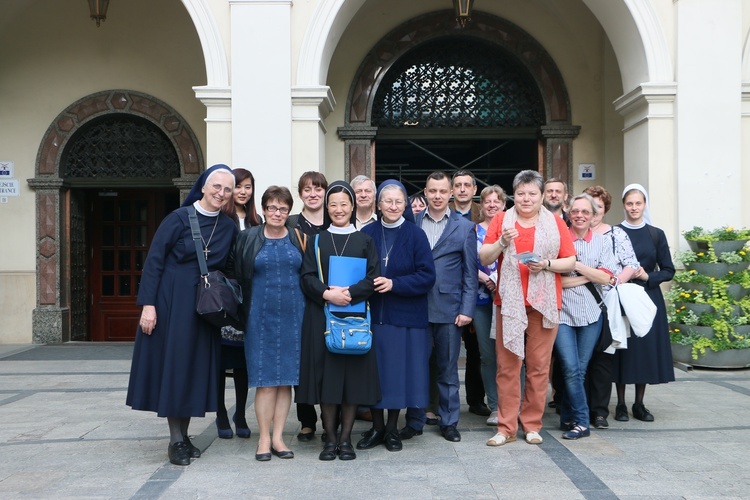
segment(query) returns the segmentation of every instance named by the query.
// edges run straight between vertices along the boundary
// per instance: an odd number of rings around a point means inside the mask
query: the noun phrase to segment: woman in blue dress
[[[639,420],[649,422],[654,421],[654,416],[643,404],[646,384],[654,384],[667,383],[675,380],[665,302],[659,284],[672,280],[675,272],[665,234],[662,230],[650,225],[650,217],[647,192],[640,184],[630,184],[623,192],[623,204],[626,217],[621,226],[630,238],[640,267],[629,281],[642,286],[656,306],[657,310],[651,329],[647,335],[640,337],[633,335],[629,336],[627,349],[617,350],[615,356],[614,380],[616,384],[617,400],[615,419],[619,421],[629,420],[625,396],[626,384],[635,384],[635,400],[632,406],[633,416]]]
[[[191,417],[204,417],[205,413],[217,411],[217,392],[220,361],[220,330],[202,320],[195,312],[194,306],[200,278],[200,271],[187,208],[193,207],[197,214],[208,271],[223,270],[238,230],[233,221],[221,212],[221,208],[232,199],[235,178],[227,165],[215,165],[201,175],[180,208],[168,215],[156,230],[142,273],[137,302],[143,308],[137,329],[126,403],[135,410],[154,411],[160,417],[166,417],[170,429],[169,460],[176,465],[189,465],[191,458],[199,458],[200,450],[189,441],[188,428]]]
[[[294,201],[290,192],[286,187],[271,186],[264,192],[261,201],[265,222],[240,234],[234,249],[233,262],[234,273],[243,290],[243,309],[247,319],[245,346],[249,386],[256,387],[255,408],[259,429],[259,440],[255,458],[259,461],[269,461],[273,454],[281,458],[293,458],[294,454],[284,443],[282,434],[291,404],[291,387],[299,384],[300,341],[304,302],[300,282],[300,269],[302,262],[302,248],[295,232],[286,223]]]
[[[225,403],[226,381],[227,376],[233,377],[236,404],[233,418],[236,428],[237,436],[241,438],[249,438],[251,434],[246,418],[246,407],[248,392],[248,382],[244,343],[244,332],[238,330],[231,326],[226,326],[221,329],[221,373],[219,377],[217,418],[215,422],[219,438],[230,440],[233,436]],[[235,168],[233,172],[235,179],[235,187],[233,195],[233,201],[226,204],[222,210],[234,220],[241,232],[251,227],[257,226],[262,222],[255,208],[255,181],[251,172],[243,168]],[[226,370],[232,370],[231,376]]]
[[[412,407],[424,408],[429,404],[429,359],[433,340],[428,332],[427,295],[435,283],[436,276],[432,253],[425,233],[413,223],[413,217],[404,186],[396,180],[388,180],[382,183],[378,191],[378,205],[381,215],[377,221],[364,227],[361,231],[373,238],[380,260],[381,275],[374,280],[375,292],[370,298],[373,336],[378,339],[375,344],[382,397],[381,401],[371,408],[373,427],[357,445],[357,449],[370,449],[384,443],[388,451],[400,451],[402,446],[397,427],[400,409]],[[384,409],[388,409],[388,420],[385,424]]]

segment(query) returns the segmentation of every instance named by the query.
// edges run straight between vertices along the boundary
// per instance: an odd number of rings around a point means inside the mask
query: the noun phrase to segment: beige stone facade
[[[572,193],[594,184],[604,185],[617,197],[626,184],[637,181],[650,190],[654,223],[666,230],[673,249],[680,247],[679,232],[693,226],[750,226],[750,172],[749,63],[750,0],[544,0],[474,1],[475,19],[462,31],[452,19],[450,0],[178,0],[110,2],[107,20],[98,27],[89,17],[87,3],[76,0],[4,0],[0,8],[0,162],[12,162],[19,196],[0,196],[0,344],[90,340],[88,331],[75,331],[73,319],[85,305],[86,260],[76,267],[75,223],[75,197],[86,189],[149,189],[153,187],[145,176],[83,181],[66,177],[62,170],[70,138],[85,125],[112,113],[137,117],[157,128],[174,148],[180,173],[162,188],[184,189],[208,164],[223,163],[253,170],[259,192],[272,183],[295,187],[298,176],[306,170],[320,170],[333,180],[371,172],[376,162],[378,133],[367,117],[382,76],[407,50],[440,36],[479,37],[518,57],[537,81],[546,106],[546,123],[539,128],[539,161],[533,167],[570,180]],[[578,180],[578,164],[596,164],[596,180]],[[608,219],[619,222],[621,213],[616,205]]]

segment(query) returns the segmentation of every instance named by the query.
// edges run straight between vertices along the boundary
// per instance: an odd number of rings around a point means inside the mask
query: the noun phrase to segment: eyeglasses
[[[273,213],[278,212],[282,215],[286,215],[289,213],[290,209],[287,207],[278,207],[273,205],[265,206],[265,210],[270,213]]]
[[[387,206],[394,205],[398,207],[405,205],[405,201],[400,199],[396,200],[386,199],[379,201],[383,204]]]
[[[214,191],[219,192],[217,191],[222,191],[226,194],[232,193],[232,188],[230,187],[225,187],[218,183],[214,184],[212,184],[211,187]]]
[[[592,212],[588,210],[574,209],[573,209],[568,212],[572,215],[579,215],[588,216],[592,215]]]

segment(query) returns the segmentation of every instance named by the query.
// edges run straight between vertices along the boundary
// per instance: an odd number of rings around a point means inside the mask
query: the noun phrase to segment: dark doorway
[[[513,178],[518,172],[525,169],[538,169],[538,141],[532,138],[482,139],[481,138],[442,138],[378,139],[376,143],[376,183],[392,178],[399,179],[406,187],[410,194],[423,189],[427,175],[436,170],[441,170],[451,175],[456,169],[470,169],[477,179],[478,195],[485,186],[497,184],[510,194]]]
[[[87,222],[89,241],[89,278],[88,282],[90,339],[96,341],[130,341],[134,339],[141,308],[136,303],[142,268],[156,229],[164,217],[179,206],[179,193],[177,189],[118,189],[114,190],[89,190],[86,194],[90,217]]]

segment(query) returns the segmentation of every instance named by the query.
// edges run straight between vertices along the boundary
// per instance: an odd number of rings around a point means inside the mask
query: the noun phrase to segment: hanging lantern
[[[456,19],[460,24],[463,29],[471,19],[471,13],[473,4],[473,0],[453,0],[456,15]]]
[[[100,23],[106,20],[106,15],[108,7],[109,0],[88,0],[89,4],[90,11],[90,15],[91,19],[96,21],[97,27],[100,27]]]

